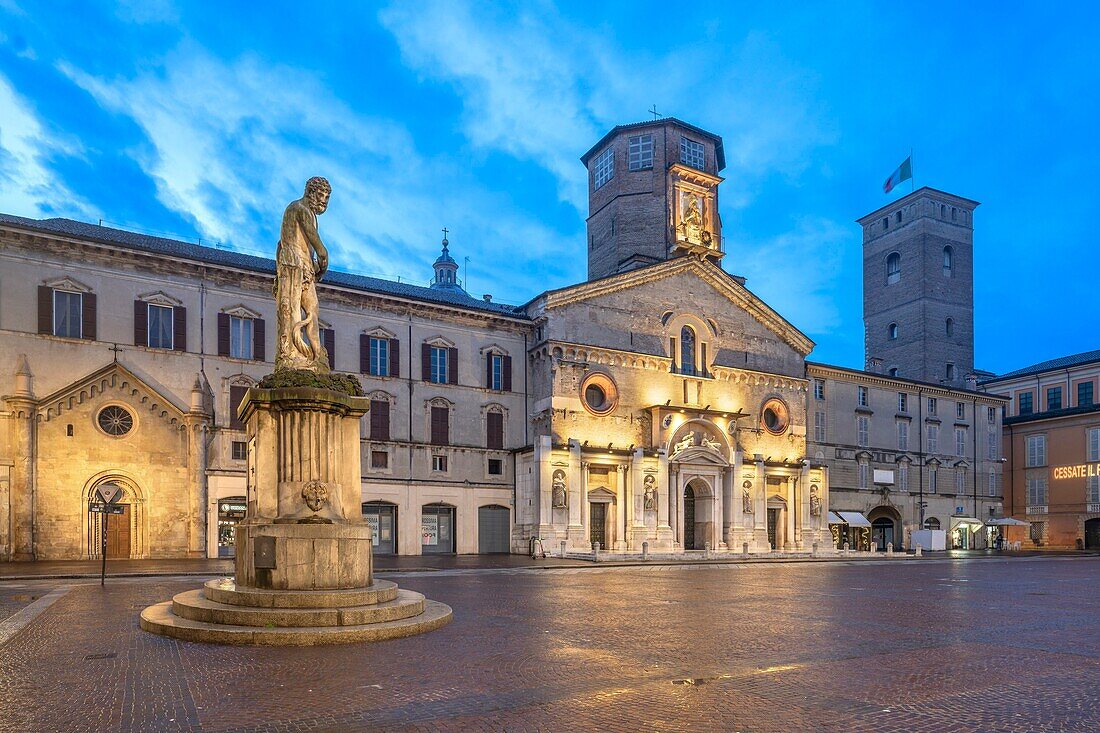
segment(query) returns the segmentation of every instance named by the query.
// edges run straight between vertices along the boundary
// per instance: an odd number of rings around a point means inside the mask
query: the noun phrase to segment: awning
[[[986,524],[992,526],[1030,526],[1030,522],[1024,521],[1009,517],[1003,518],[992,518],[986,521]]]
[[[843,519],[834,512],[830,511],[827,518],[828,520],[828,524],[846,524],[845,520]]]
[[[951,522],[952,526],[965,525],[982,526],[983,522],[975,517],[963,516],[951,516]]]
[[[858,512],[852,512],[838,511],[837,514],[841,517],[843,521],[851,527],[871,527],[871,524],[864,515]]]

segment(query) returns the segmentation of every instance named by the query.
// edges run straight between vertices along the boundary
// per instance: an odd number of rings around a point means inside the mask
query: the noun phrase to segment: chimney
[[[965,386],[967,390],[977,391],[978,387],[977,380],[977,374],[970,373],[965,375]]]
[[[484,294],[482,297],[485,302],[491,302],[492,298],[492,294]]]
[[[866,371],[877,374],[883,374],[883,359],[876,357],[868,357],[866,361]]]

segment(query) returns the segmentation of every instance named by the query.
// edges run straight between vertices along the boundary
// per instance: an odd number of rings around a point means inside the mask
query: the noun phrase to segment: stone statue
[[[643,496],[643,509],[647,511],[655,511],[657,507],[656,478],[651,474],[647,474],[643,480],[644,487]]]
[[[810,515],[814,517],[820,516],[821,512],[821,499],[819,493],[819,488],[817,484],[811,484],[809,500]]]
[[[682,220],[685,227],[691,227],[700,228],[702,225],[702,216],[699,205],[698,197],[690,192],[683,195],[686,200]]]
[[[743,482],[743,491],[742,495],[743,505],[743,512],[747,514],[753,514],[751,493],[752,482],[747,480]]]
[[[303,197],[290,203],[284,211],[276,256],[276,276],[274,292],[277,305],[277,339],[276,370],[295,369],[326,373],[330,372],[327,351],[321,343],[316,285],[326,272],[328,264],[328,253],[318,234],[316,217],[326,211],[331,191],[329,182],[320,176],[307,180]]]
[[[554,472],[552,479],[552,508],[567,508],[568,504],[568,493],[564,471],[558,470]]]

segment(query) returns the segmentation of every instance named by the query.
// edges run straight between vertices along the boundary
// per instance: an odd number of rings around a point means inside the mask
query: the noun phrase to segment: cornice
[[[863,385],[879,387],[893,391],[914,394],[918,392],[926,396],[947,397],[957,400],[963,398],[980,402],[988,402],[990,406],[998,406],[1008,401],[1008,398],[993,394],[895,378],[884,375],[806,361],[806,370],[807,378],[831,378]]]
[[[134,398],[150,412],[174,425],[181,424],[188,413],[168,396],[162,394],[144,380],[119,363],[111,363],[39,400],[36,412],[39,420],[48,421],[53,419],[111,388],[127,392],[127,397]]]

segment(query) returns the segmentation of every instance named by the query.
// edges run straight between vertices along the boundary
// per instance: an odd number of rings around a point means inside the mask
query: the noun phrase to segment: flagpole
[[[911,146],[909,159],[910,161],[910,169],[911,175],[910,179],[911,183],[911,194],[915,189],[915,174],[913,174],[912,162],[913,150]]]

